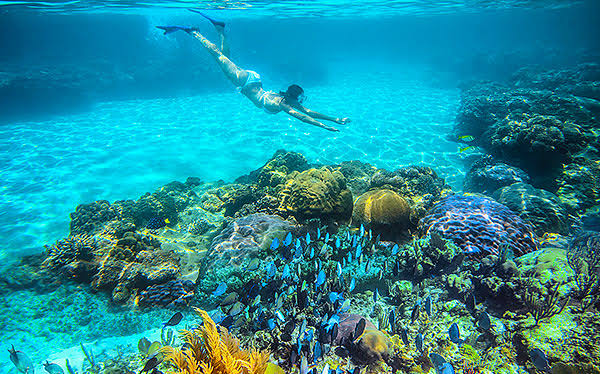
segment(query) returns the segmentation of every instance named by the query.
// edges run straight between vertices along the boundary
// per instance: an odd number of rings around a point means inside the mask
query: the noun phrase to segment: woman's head
[[[283,96],[286,102],[297,102],[301,103],[303,102],[305,98],[304,91],[299,85],[293,84],[288,87],[287,91],[279,93],[283,95]]]

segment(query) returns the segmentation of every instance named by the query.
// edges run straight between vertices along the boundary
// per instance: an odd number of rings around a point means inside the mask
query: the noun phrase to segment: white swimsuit
[[[278,95],[271,91],[262,90],[258,98],[258,102],[257,106],[260,107],[268,113],[271,114],[275,114],[282,110],[276,108],[276,111],[270,110],[268,109],[267,104],[268,96],[272,94]],[[262,82],[259,74],[254,71],[248,70],[247,69],[248,77],[246,81],[239,89],[241,91],[248,87],[249,85],[257,83],[262,86]]]

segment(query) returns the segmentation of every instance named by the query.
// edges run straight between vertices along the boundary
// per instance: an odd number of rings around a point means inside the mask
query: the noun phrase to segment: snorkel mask
[[[300,94],[297,98],[298,103],[302,104],[306,100],[306,96],[303,92],[302,94]]]

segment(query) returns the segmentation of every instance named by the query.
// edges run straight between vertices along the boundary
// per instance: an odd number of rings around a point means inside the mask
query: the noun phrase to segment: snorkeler
[[[306,123],[323,128],[330,131],[340,131],[324,124],[318,120],[325,120],[341,124],[346,124],[350,122],[350,118],[335,118],[309,109],[303,106],[304,92],[300,86],[293,84],[284,92],[265,91],[262,86],[260,75],[254,71],[241,69],[229,59],[229,48],[225,35],[225,23],[215,20],[196,10],[190,9],[188,10],[200,14],[211,22],[220,36],[220,49],[201,34],[197,28],[174,26],[156,26],[164,31],[165,35],[180,30],[184,31],[200,41],[203,45],[215,59],[227,77],[240,91],[244,95],[258,107],[264,109],[267,113],[274,114],[282,111]]]

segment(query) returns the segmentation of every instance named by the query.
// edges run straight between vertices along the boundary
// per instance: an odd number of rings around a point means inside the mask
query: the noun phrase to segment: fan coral
[[[575,273],[575,279],[577,284],[578,290],[576,297],[582,300],[592,295],[592,300],[588,301],[588,305],[593,303],[599,298],[598,293],[600,286],[600,233],[589,231],[584,231],[576,235],[569,243],[567,250],[567,257],[569,266]]]
[[[252,374],[264,374],[267,368],[269,356],[269,351],[248,350],[240,349],[239,340],[234,337],[223,327],[218,328],[206,311],[196,308],[194,310],[202,317],[203,323],[199,328],[191,330],[183,330],[182,337],[186,348],[180,349],[168,346],[161,349],[165,356],[165,361],[173,367],[169,372],[175,374]]]
[[[487,253],[498,254],[501,245],[508,245],[516,257],[537,249],[537,241],[531,226],[505,206],[488,198],[472,196],[453,195],[445,198],[436,204],[420,222],[420,228],[428,234],[432,232],[437,232],[443,237],[451,240],[466,253],[483,255]]]

